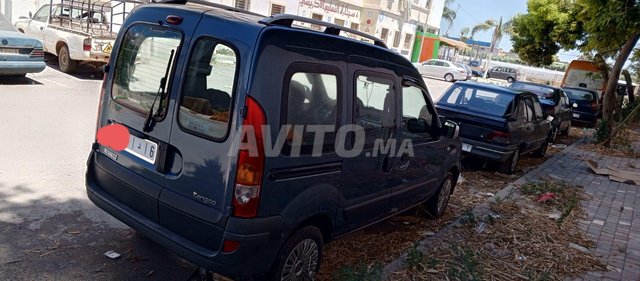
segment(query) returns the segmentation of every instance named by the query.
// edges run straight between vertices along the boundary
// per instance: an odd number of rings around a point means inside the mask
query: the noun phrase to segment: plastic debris
[[[121,256],[120,254],[114,251],[111,250],[106,252],[105,251],[104,255],[109,258],[114,260],[120,258]]]

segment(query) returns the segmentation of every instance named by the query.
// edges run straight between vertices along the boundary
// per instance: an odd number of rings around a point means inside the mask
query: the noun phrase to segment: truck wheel
[[[61,71],[67,73],[71,73],[76,69],[78,62],[70,58],[70,56],[68,48],[65,44],[60,49],[58,53],[58,60],[59,66]]]
[[[315,280],[315,276],[319,269],[322,255],[322,250],[323,240],[321,231],[317,227],[311,226],[307,226],[297,230],[285,243],[281,250],[280,254],[274,263],[274,267],[272,271],[274,275],[272,280]]]
[[[444,213],[448,204],[453,187],[454,189],[453,176],[450,171],[446,177],[438,191],[428,200],[426,201],[424,206],[426,210],[428,215],[433,218],[437,218],[441,217]]]
[[[518,148],[508,159],[506,162],[500,163],[499,170],[499,172],[510,175],[514,173],[517,167],[520,152]]]
[[[508,77],[507,80],[507,82],[512,83],[516,80],[512,77]]]

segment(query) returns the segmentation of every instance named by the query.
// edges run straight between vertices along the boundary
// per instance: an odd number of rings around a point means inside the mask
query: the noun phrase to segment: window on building
[[[394,37],[393,45],[396,49],[399,46],[401,33],[398,31],[396,31]]]
[[[380,36],[382,40],[386,42],[388,37],[388,34],[389,30],[385,28],[382,28],[381,30],[381,34]]]
[[[431,0],[427,0],[425,6],[425,8],[429,9],[431,6]]]
[[[270,15],[284,14],[285,12],[285,6],[283,5],[275,4],[271,4],[271,13]]]
[[[313,13],[312,15],[312,19],[322,21],[323,17],[321,14],[317,14]],[[321,26],[314,24],[312,24],[311,27],[313,29],[320,30],[321,28]]]
[[[387,9],[391,10],[393,7],[393,3],[394,5],[395,0],[387,0]]]
[[[340,19],[337,19],[337,17],[334,21],[335,24],[339,26],[345,26],[345,21]]]
[[[351,29],[355,30],[359,30],[359,24],[354,22],[352,22],[350,26]]]
[[[240,9],[249,10],[250,6],[250,0],[236,0],[235,3],[235,7]]]
[[[405,33],[404,44],[404,49],[410,49],[411,45],[412,35],[407,33],[406,35]]]

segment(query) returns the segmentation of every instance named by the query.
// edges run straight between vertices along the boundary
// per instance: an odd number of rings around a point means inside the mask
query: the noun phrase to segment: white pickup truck
[[[57,56],[60,70],[67,73],[73,72],[80,63],[88,63],[98,67],[108,63],[115,38],[119,28],[130,11],[140,2],[128,0],[72,0],[56,3],[52,0],[50,4],[43,5],[35,14],[19,18],[15,25],[18,30],[42,41],[45,53]]]

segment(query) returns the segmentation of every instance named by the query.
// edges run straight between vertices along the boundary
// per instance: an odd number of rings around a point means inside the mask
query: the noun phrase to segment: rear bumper
[[[18,75],[28,73],[37,73],[43,71],[46,67],[45,61],[0,61],[0,75]]]
[[[597,120],[597,113],[587,112],[583,112],[575,111],[574,109],[573,113],[579,115],[579,117],[573,117],[571,122],[584,125],[591,126],[595,125],[595,124]]]
[[[471,151],[467,152],[463,152],[463,154],[477,156],[495,161],[504,162],[517,150],[518,146],[516,145],[500,145],[483,142],[462,138],[462,143],[472,145]]]
[[[93,176],[93,169],[101,169],[93,163],[93,151],[87,163],[86,184],[88,198],[97,206],[111,215],[162,246],[199,266],[223,275],[232,276],[257,275],[267,273],[287,236],[287,222],[280,216],[252,219],[229,218],[222,239],[240,242],[239,248],[232,253],[224,253],[219,249],[209,249],[193,242],[175,233],[132,209],[116,199],[103,190],[95,180]]]

